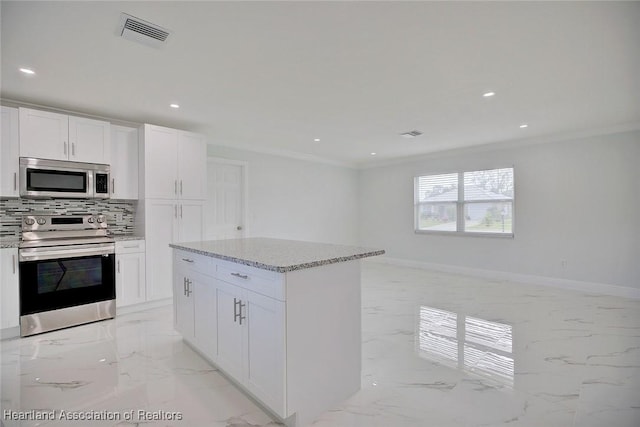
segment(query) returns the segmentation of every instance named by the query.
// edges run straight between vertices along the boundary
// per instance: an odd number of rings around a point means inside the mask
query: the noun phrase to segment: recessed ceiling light
[[[170,107],[176,109],[180,108],[180,105],[178,104],[172,103],[174,104],[170,104]]]
[[[483,97],[490,97],[495,96],[495,92],[490,92],[492,91],[488,92],[487,92],[483,94]]]
[[[518,127],[523,128],[527,128],[528,126],[528,124],[522,124]]]
[[[378,153],[375,152],[371,152],[370,155],[374,156]]]
[[[315,138],[314,141],[315,142],[320,142],[320,139],[319,138]]]
[[[35,73],[36,72],[31,69],[27,68],[20,68],[19,70],[24,73],[30,75],[34,75]]]

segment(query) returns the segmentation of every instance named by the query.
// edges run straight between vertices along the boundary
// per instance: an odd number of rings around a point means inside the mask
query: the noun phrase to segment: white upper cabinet
[[[111,184],[111,198],[116,199],[138,199],[138,167],[139,149],[138,128],[111,125],[111,167],[110,172],[112,181]]]
[[[19,197],[18,184],[19,160],[18,118],[18,109],[6,107],[1,107],[1,114],[0,125],[1,129],[0,144],[0,197]]]
[[[202,135],[184,131],[178,131],[178,186],[179,198],[197,200],[206,200],[206,186],[207,166],[206,162],[207,154],[206,143]]]
[[[20,157],[27,157],[106,164],[110,164],[110,123],[104,121],[70,116],[62,114],[25,108],[19,108],[20,147]]]
[[[201,135],[153,125],[144,125],[144,198],[205,200],[206,196],[206,142]]]
[[[110,123],[98,120],[69,116],[69,137],[70,145],[69,160],[80,162],[110,164]]]

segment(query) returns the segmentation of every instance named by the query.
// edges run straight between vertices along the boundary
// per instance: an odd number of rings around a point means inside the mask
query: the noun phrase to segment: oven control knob
[[[25,224],[29,225],[33,225],[35,222],[36,221],[32,218],[26,218],[25,220]]]
[[[44,225],[46,223],[46,219],[44,218],[37,218],[37,223],[40,225]]]
[[[104,221],[104,217],[102,216],[98,216],[97,218],[97,222],[99,223],[103,223]]]
[[[94,217],[90,217],[86,220],[90,223],[94,223],[95,220]]]

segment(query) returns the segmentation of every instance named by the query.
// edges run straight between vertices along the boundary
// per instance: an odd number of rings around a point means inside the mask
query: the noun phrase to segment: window
[[[513,168],[496,169],[421,176],[415,177],[415,231],[420,232],[442,232],[513,236],[513,219],[514,177]]]

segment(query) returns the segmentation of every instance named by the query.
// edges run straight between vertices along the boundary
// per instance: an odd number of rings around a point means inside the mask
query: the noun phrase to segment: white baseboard
[[[137,304],[130,305],[122,307],[117,307],[116,316],[148,310],[172,304],[172,298],[165,298],[158,300],[150,301]]]
[[[616,285],[581,281],[557,278],[491,270],[478,269],[444,264],[430,263],[421,261],[402,259],[382,256],[370,258],[368,262],[375,262],[385,264],[451,273],[460,274],[491,279],[507,280],[519,283],[547,286],[570,290],[580,291],[588,293],[621,297],[636,299],[640,299],[640,289]]]

